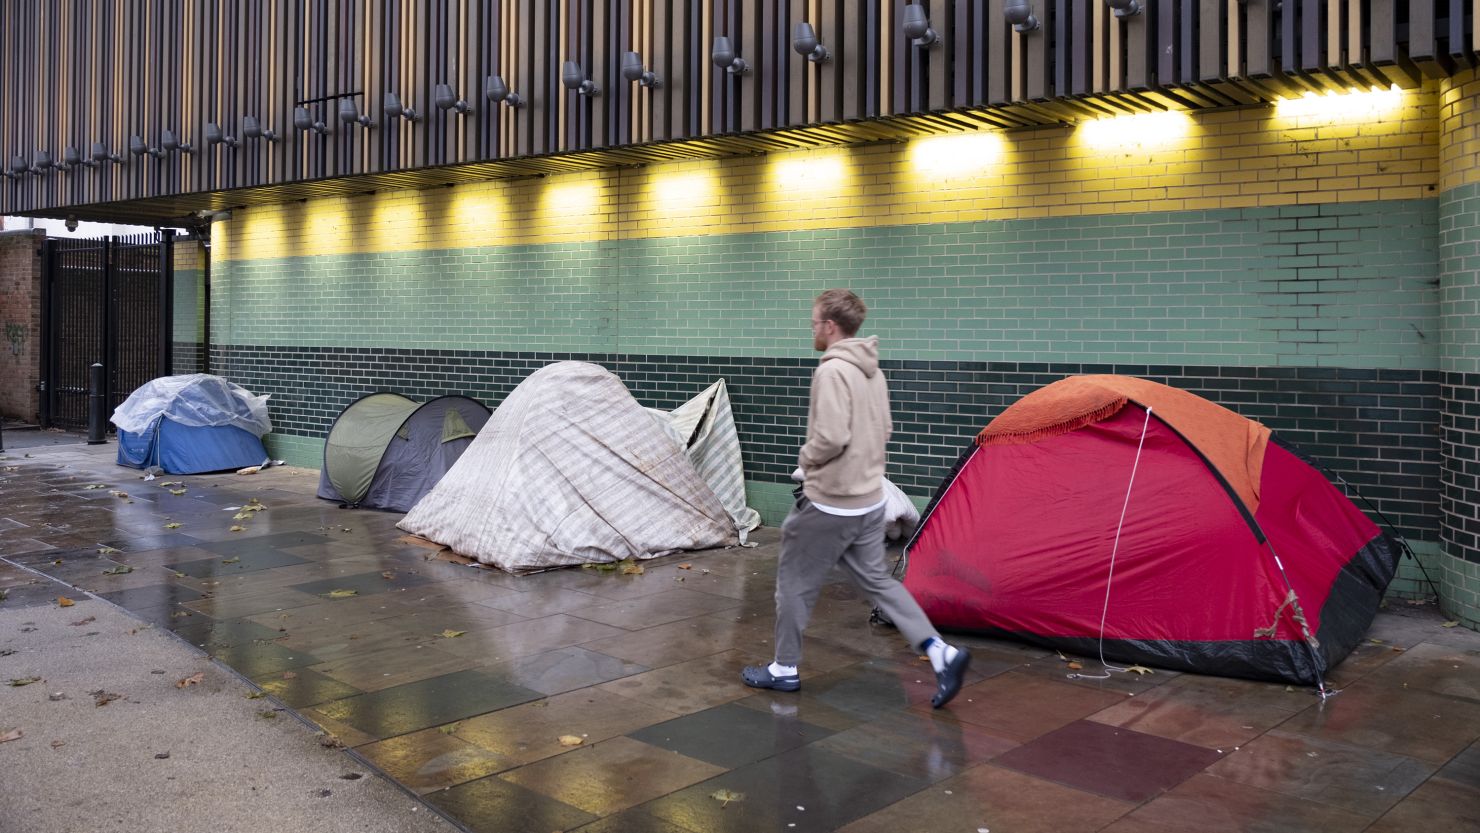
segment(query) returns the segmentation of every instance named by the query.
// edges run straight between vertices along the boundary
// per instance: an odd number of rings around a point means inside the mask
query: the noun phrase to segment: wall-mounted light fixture
[[[11,159],[8,169],[0,171],[0,175],[13,180],[17,180],[30,172],[30,168],[24,157],[17,155]]]
[[[373,127],[374,123],[370,116],[360,114],[355,104],[351,98],[341,98],[338,105],[338,119],[347,124],[357,124],[367,129]]]
[[[502,102],[511,107],[517,108],[523,106],[525,102],[522,96],[510,91],[500,75],[489,75],[486,80],[485,95],[488,100],[496,104]]]
[[[243,116],[242,134],[245,138],[252,139],[262,139],[270,142],[275,141],[279,138],[275,132],[269,129],[264,129],[256,116]]]
[[[167,152],[178,152],[188,154],[193,152],[192,146],[188,143],[182,142],[177,139],[171,130],[166,129],[161,131],[161,147]]]
[[[914,46],[927,48],[939,44],[938,33],[931,27],[926,10],[923,6],[917,3],[911,3],[904,6],[903,23],[903,32],[911,39]]]
[[[78,167],[99,167],[99,161],[84,159],[79,149],[75,146],[66,146],[63,152],[63,160],[59,167],[65,171],[70,171]]]
[[[420,117],[415,109],[403,106],[398,96],[394,93],[387,92],[384,97],[383,112],[388,119],[403,118],[411,122],[417,121]]]
[[[1138,0],[1105,0],[1106,4],[1112,9],[1115,17],[1122,18],[1136,15],[1141,13],[1142,9]]]
[[[444,111],[452,110],[463,116],[473,111],[474,107],[456,95],[448,84],[440,83],[434,87],[434,105]]]
[[[806,57],[808,61],[815,63],[827,62],[831,56],[826,47],[820,44],[814,29],[810,23],[805,21],[794,24],[792,35],[792,43],[794,51]]]
[[[91,146],[90,156],[95,165],[105,162],[111,162],[117,164],[122,164],[126,161],[124,157],[110,152],[102,142],[94,142]]]
[[[661,86],[660,80],[656,73],[645,68],[639,53],[632,51],[628,51],[623,54],[621,65],[621,75],[626,81],[639,83],[641,87],[656,88]]]
[[[55,167],[54,159],[48,151],[38,150],[34,156],[31,171],[37,174],[45,174]]]
[[[306,108],[298,107],[294,110],[293,122],[295,129],[314,132],[320,135],[327,135],[332,132],[332,128],[322,121],[317,120],[312,117]]]
[[[564,86],[582,96],[597,96],[600,92],[599,87],[587,77],[578,63],[571,61],[564,61],[562,71],[562,82]]]
[[[743,58],[739,57],[732,45],[730,38],[726,36],[715,36],[711,56],[713,64],[733,75],[740,75],[749,74],[750,66]]]
[[[1003,9],[1004,17],[1013,27],[1016,32],[1025,33],[1037,30],[1040,26],[1040,22],[1033,13],[1033,7],[1030,0],[1006,0]]]
[[[128,147],[131,154],[135,156],[141,156],[146,155],[158,159],[162,159],[167,153],[163,150],[150,146],[139,136],[136,134],[130,136]]]
[[[234,149],[239,146],[239,140],[225,133],[217,123],[207,123],[205,127],[205,136],[207,143],[212,145],[221,144]]]

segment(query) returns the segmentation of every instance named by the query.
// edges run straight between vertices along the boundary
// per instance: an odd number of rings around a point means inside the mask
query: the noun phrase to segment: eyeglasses
[[[829,323],[836,323],[829,319],[811,319],[811,325],[813,329],[817,329],[820,326]]]

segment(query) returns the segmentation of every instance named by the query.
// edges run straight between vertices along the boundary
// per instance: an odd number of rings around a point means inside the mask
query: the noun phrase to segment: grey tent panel
[[[329,433],[318,496],[358,506],[406,512],[437,483],[471,442],[473,436],[487,421],[491,412],[478,401],[463,396],[440,397],[421,404],[394,393],[379,393],[366,396],[344,409]]]

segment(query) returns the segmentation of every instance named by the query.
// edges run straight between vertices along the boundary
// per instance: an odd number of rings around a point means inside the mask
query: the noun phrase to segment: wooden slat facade
[[[525,159],[524,168],[560,166],[549,155],[578,155],[579,166],[894,137],[938,130],[1057,122],[1139,109],[1208,107],[1262,101],[1307,90],[1377,84],[1411,85],[1474,64],[1480,0],[1259,0],[1141,0],[1140,14],[1117,18],[1102,0],[1033,0],[1038,29],[1018,33],[1004,20],[1002,0],[920,0],[938,37],[931,46],[917,46],[902,31],[904,0],[0,0],[0,171],[0,213],[65,214],[75,209],[154,201],[154,213],[196,203],[172,198],[225,192],[303,193],[300,186],[375,176],[419,183],[429,168],[476,166],[483,172]],[[831,59],[815,64],[791,48],[792,26],[810,22]],[[735,76],[711,64],[711,45],[716,35],[727,35],[750,70]],[[573,60],[600,89],[595,96],[578,95],[562,85],[561,64]],[[622,53],[631,50],[660,80],[645,88],[620,77]],[[496,74],[524,101],[518,108],[486,99],[487,79]],[[472,108],[465,113],[437,108],[434,93],[441,83]],[[384,115],[387,92],[418,114],[414,121]],[[302,106],[327,134],[294,129],[294,110]],[[339,119],[342,101],[373,121],[369,127]],[[246,137],[245,117],[255,118],[274,139]],[[124,161],[92,161],[94,144]],[[164,130],[183,143],[177,151],[163,148]],[[231,142],[207,143],[208,123]],[[144,153],[129,153],[136,136]]]

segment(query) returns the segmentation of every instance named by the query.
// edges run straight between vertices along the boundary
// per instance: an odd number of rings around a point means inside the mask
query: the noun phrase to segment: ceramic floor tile
[[[1476,742],[1441,768],[1436,777],[1451,781],[1457,784],[1480,790],[1480,742]]]
[[[1302,800],[1201,773],[1171,791],[1149,802],[1104,829],[1104,833],[1267,833],[1294,831],[1304,833],[1358,833],[1372,823],[1369,817],[1321,804]]]
[[[809,724],[794,717],[753,710],[733,704],[726,704],[630,732],[628,737],[724,768],[736,768],[827,737],[834,731]]]
[[[297,709],[330,701],[348,698],[363,693],[358,689],[311,670],[299,667],[290,671],[267,673],[253,679],[263,690],[288,706]]]
[[[418,645],[436,648],[440,637],[409,633],[393,626],[383,619],[369,622],[351,623],[329,623],[293,626],[274,633],[277,642],[283,646],[312,653],[324,662],[333,662],[353,656]]]
[[[1247,742],[1283,722],[1297,712],[1314,704],[1314,696],[1308,689],[1286,690],[1286,686],[1195,675],[1184,675],[1172,682],[1122,701],[1093,715],[1093,721],[1211,748],[1227,750]]]
[[[923,789],[926,782],[868,766],[830,752],[807,746],[737,769],[640,806],[641,811],[689,829],[709,833],[750,833],[754,831],[831,831]],[[712,797],[720,790],[743,797],[725,802]]]
[[[365,691],[377,691],[471,668],[478,664],[465,658],[420,645],[402,647],[366,653],[349,654],[339,659],[312,666],[313,670]]]
[[[1017,746],[1014,742],[990,735],[967,724],[930,714],[906,711],[891,714],[838,733],[818,742],[817,746],[863,763],[903,775],[921,778],[933,782],[952,777],[971,767],[994,758]]]
[[[213,657],[224,663],[243,676],[253,678],[272,673],[304,668],[320,662],[314,655],[284,647],[274,642],[249,641],[242,643],[217,647],[209,651]]]
[[[315,711],[378,738],[387,738],[493,711],[540,698],[540,694],[481,670],[463,670],[318,705]]]
[[[1375,818],[1381,815],[1425,781],[1436,770],[1434,765],[1393,754],[1353,747],[1275,731],[1256,739],[1207,769],[1212,775],[1303,799],[1319,802]]]
[[[467,719],[460,724],[456,736],[506,758],[512,766],[525,764],[569,751],[558,739],[563,735],[582,737],[586,743],[594,743],[672,719],[675,715],[649,704],[605,692],[598,688],[590,688],[566,693]]]
[[[201,560],[178,562],[170,565],[174,571],[196,578],[218,578],[269,569],[307,563],[302,559],[274,549],[268,549],[236,555],[220,556]]]
[[[593,815],[494,776],[484,778],[431,794],[427,798],[457,820],[473,833],[547,833],[570,830],[596,819]]]
[[[1124,694],[1099,691],[1011,671],[963,688],[952,702],[941,711],[951,718],[970,723],[995,736],[1024,743],[1078,719],[1086,717],[1125,700]],[[926,703],[917,708],[930,709]]]
[[[1368,833],[1411,833],[1418,831],[1468,831],[1480,830],[1480,791],[1441,779],[1434,779],[1421,786],[1375,823],[1367,829]]]
[[[723,768],[625,737],[618,737],[587,746],[504,773],[500,777],[598,816],[608,815],[679,790],[723,772]]]
[[[727,651],[712,656],[673,665],[603,684],[601,690],[638,700],[677,714],[687,714],[746,697],[754,691],[744,685],[739,676],[742,666],[762,662],[761,658],[738,651]]]
[[[368,596],[432,583],[430,580],[418,575],[405,572],[387,571],[379,571],[319,580],[289,586],[293,589],[309,595],[330,597],[337,592],[353,591],[360,596]]]
[[[737,605],[733,599],[683,589],[666,589],[659,592],[633,599],[602,604],[570,612],[574,616],[630,630],[638,630],[656,625],[709,614]]]
[[[243,618],[315,604],[320,599],[292,590],[272,587],[261,592],[219,597],[202,598],[181,603],[186,607],[216,619],[230,619]]]
[[[1092,833],[1132,810],[1135,805],[1086,792],[995,766],[982,765],[939,783],[843,827],[838,833],[902,833],[906,831],[960,831],[964,833],[985,830],[1011,831],[1015,833]]]
[[[1447,762],[1480,736],[1480,702],[1379,685],[1363,680],[1343,690],[1337,695],[1294,716],[1280,726],[1281,731],[1406,756],[1436,764]]]
[[[1219,760],[1222,755],[1214,750],[1088,721],[1077,721],[1033,740],[996,758],[997,765],[1123,801],[1138,803],[1148,800],[1176,786]]]
[[[202,599],[202,594],[188,588],[166,583],[162,583],[101,594],[99,596],[125,609],[142,608],[151,608],[196,601]]]
[[[557,614],[538,619],[532,619],[486,629],[473,630],[438,647],[449,652],[475,660],[480,664],[504,662],[548,651],[577,645],[621,633],[620,628],[590,621],[563,614]]]
[[[549,695],[586,687],[634,675],[647,671],[647,667],[579,647],[567,647],[486,666],[488,672],[530,689]]]
[[[302,627],[339,627],[354,629],[366,623],[380,621],[405,614],[405,608],[394,603],[382,593],[373,596],[334,600],[316,598],[312,604],[251,615],[247,618],[262,625],[290,633]]]
[[[356,751],[397,782],[419,794],[441,790],[487,776],[508,768],[507,759],[441,731],[434,730],[413,733],[358,747]]]

